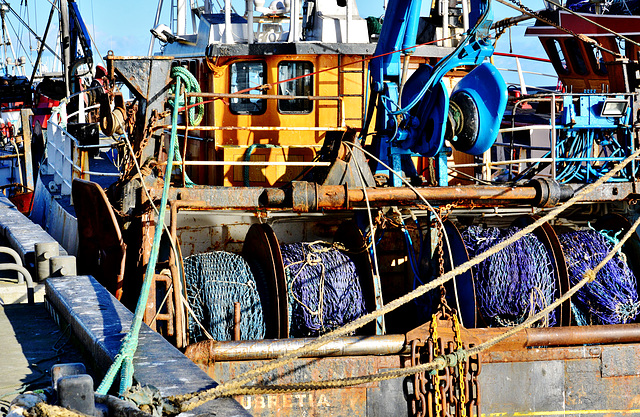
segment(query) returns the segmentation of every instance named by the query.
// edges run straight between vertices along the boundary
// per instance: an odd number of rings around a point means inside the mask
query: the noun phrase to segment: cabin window
[[[266,83],[266,63],[262,61],[243,61],[231,64],[230,69],[230,93],[240,93],[253,95],[257,98],[231,98],[229,102],[230,111],[234,114],[263,114],[266,110],[266,100],[258,97],[265,92],[254,88]]]
[[[585,75],[590,74],[586,64],[583,53],[578,41],[572,38],[568,38],[565,42],[565,45],[567,49],[567,53],[571,61],[574,72],[580,75]]]
[[[313,76],[307,74],[313,73],[313,65],[311,62],[299,61],[281,61],[278,66],[278,81],[280,82],[278,91],[280,95],[299,96],[309,96],[313,95]],[[313,109],[313,101],[302,97],[301,99],[282,100],[278,100],[278,109],[280,113],[297,114],[303,114],[310,113]]]
[[[555,39],[547,39],[546,46],[547,52],[552,63],[557,73],[565,75],[569,73],[569,71],[566,60],[561,45],[559,41]]]

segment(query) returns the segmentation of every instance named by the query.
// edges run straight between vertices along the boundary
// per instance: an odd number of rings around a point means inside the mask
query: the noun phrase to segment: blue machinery
[[[447,152],[451,150],[445,146],[445,139],[457,150],[473,155],[481,155],[494,144],[507,104],[507,89],[504,81],[496,68],[484,60],[493,54],[493,45],[489,37],[492,15],[488,0],[471,1],[469,21],[476,23],[453,52],[433,66],[423,64],[403,83],[401,54],[407,56],[413,53],[422,0],[399,0],[390,2],[375,54],[370,66],[372,96],[362,136],[367,134],[374,105],[377,109],[376,132],[372,141],[373,153],[388,166],[410,178],[419,176],[411,157],[419,156],[436,158],[436,176],[439,185],[447,185]],[[562,115],[555,121],[558,142],[550,144],[556,151],[547,153],[554,161],[553,178],[560,183],[578,182],[587,184],[607,172],[611,163],[622,160],[632,151],[630,95],[596,94],[564,95]],[[449,94],[442,79],[451,69],[464,65],[477,65]],[[388,185],[402,186],[402,179],[389,173],[382,164],[373,164],[372,172],[389,176]],[[633,181],[635,165],[613,181]]]
[[[577,182],[584,183],[592,182],[609,171],[615,163],[623,160],[633,152],[633,146],[631,132],[631,96],[622,94],[608,95],[585,94],[563,96],[563,110],[556,123],[558,138],[555,148],[555,179],[561,183]],[[635,176],[635,164],[629,169],[622,172],[619,176],[612,178],[612,181],[633,181]]]
[[[384,162],[398,172],[404,172],[406,176],[414,178],[417,174],[411,156],[435,157],[444,162],[439,164],[439,176],[446,178],[446,159],[444,142],[447,138],[457,150],[476,155],[482,154],[494,144],[507,101],[507,90],[503,79],[492,64],[481,62],[493,54],[493,46],[488,38],[493,16],[487,0],[471,1],[470,21],[477,22],[454,51],[433,67],[426,64],[420,66],[400,89],[401,68],[400,53],[391,53],[402,50],[405,55],[413,52],[422,0],[398,0],[390,3],[375,54],[370,66],[372,90],[370,109],[363,131],[366,134],[373,104],[377,105],[376,135],[373,140],[374,153]],[[449,70],[462,65],[480,65],[459,82],[449,96],[442,79]],[[401,186],[401,179],[390,175],[390,183],[395,186]],[[375,173],[390,174],[380,166],[373,168]]]

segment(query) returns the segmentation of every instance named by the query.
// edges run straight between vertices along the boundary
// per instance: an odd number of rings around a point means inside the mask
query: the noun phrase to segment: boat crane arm
[[[67,95],[75,92],[74,84],[72,80],[77,70],[81,65],[85,64],[90,67],[93,65],[93,61],[90,38],[87,30],[75,0],[61,0],[61,29],[64,34],[62,40],[62,54],[65,77],[65,83],[67,87]],[[82,56],[78,51],[78,43],[82,49]]]
[[[425,64],[420,66],[401,87],[401,56],[413,53],[420,16],[421,0],[390,0],[374,58],[370,63],[372,104],[377,106],[376,133],[372,142],[374,152],[379,158],[407,176],[417,175],[410,156],[434,157],[443,151],[445,138],[449,140],[458,150],[475,155],[481,154],[491,147],[497,135],[500,122],[506,106],[507,92],[504,81],[494,66],[483,61],[493,53],[493,44],[489,39],[489,30],[493,19],[489,0],[470,0],[470,22],[476,22],[452,53],[441,60],[433,67]],[[474,65],[479,66],[462,79],[449,95],[442,79],[451,69],[463,65]],[[372,111],[369,111],[363,132],[365,136]],[[378,166],[373,169],[379,173],[386,171]],[[399,179],[391,178],[394,185],[400,185]]]

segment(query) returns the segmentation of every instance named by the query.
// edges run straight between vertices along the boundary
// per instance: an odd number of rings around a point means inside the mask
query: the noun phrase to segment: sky
[[[83,18],[93,39],[98,52],[93,55],[104,56],[111,49],[115,55],[125,56],[129,55],[134,56],[147,55],[150,41],[150,33],[158,6],[158,0],[77,0]],[[538,40],[532,37],[523,38],[524,29],[528,25],[532,25],[534,21],[530,20],[512,29],[510,42],[508,31],[498,40],[496,51],[544,57],[544,52]],[[43,34],[49,12],[51,8],[50,0],[0,0],[9,2],[14,10],[20,12],[38,34]],[[13,15],[9,14],[8,29],[18,56],[27,55],[31,61],[35,60],[37,46],[35,41],[28,42],[24,35],[25,30],[16,20]],[[382,0],[358,0],[360,16],[378,16],[382,14]],[[519,15],[516,11],[493,1],[495,21],[505,17]],[[541,71],[547,73],[553,73],[551,66],[530,61],[522,61],[523,70]],[[533,85],[555,85],[555,79],[548,77],[534,77],[527,74],[524,82]],[[171,0],[164,0],[163,9],[160,22],[169,25]],[[496,65],[500,68],[516,68],[513,59],[496,57]],[[527,0],[527,6],[538,11],[544,7],[542,0]],[[231,0],[239,13],[244,13],[244,1]],[[504,73],[505,80],[509,83],[517,82],[517,75],[513,73]],[[47,43],[53,48],[55,44],[55,27],[53,27]],[[423,0],[423,11],[430,0]],[[53,21],[57,28],[57,15]],[[23,39],[23,44],[19,43],[18,38]],[[157,43],[154,51],[158,51],[159,47]],[[53,61],[48,61],[49,66],[53,65]],[[25,4],[29,14],[25,14]],[[223,0],[214,0],[214,7],[217,2]]]

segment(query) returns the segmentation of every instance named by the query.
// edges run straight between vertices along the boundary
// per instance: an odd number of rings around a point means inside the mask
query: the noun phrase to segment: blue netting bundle
[[[252,340],[264,338],[265,327],[260,299],[255,280],[247,263],[241,256],[229,252],[215,251],[190,256],[184,259],[184,265],[187,295],[188,301],[197,319],[215,340],[222,341],[231,340],[234,323],[234,302],[241,302],[241,340]],[[189,333],[191,342],[196,342],[207,338],[203,330],[190,315],[189,318]]]
[[[340,251],[324,243],[295,243],[280,245],[285,269],[289,298],[290,335],[294,337],[316,336],[346,324],[366,314],[365,304],[355,265],[352,260]]]
[[[640,303],[638,297],[636,279],[621,255],[617,254],[597,273],[595,281],[587,284],[579,290],[572,300],[579,318],[582,314],[584,324],[607,324],[628,323],[636,317],[640,308]],[[574,285],[581,280],[586,269],[594,269],[603,258],[612,250],[614,243],[597,231],[586,229],[571,232],[560,235],[559,239],[565,254],[571,284]]]
[[[556,293],[556,284],[552,263],[544,246],[533,234],[529,234],[473,267],[478,308],[488,326],[510,326],[518,324],[542,310],[553,301]],[[461,233],[471,259],[484,252],[516,233],[520,229],[514,228],[502,229],[471,226]],[[543,325],[553,326],[556,322],[555,312],[551,312]]]

